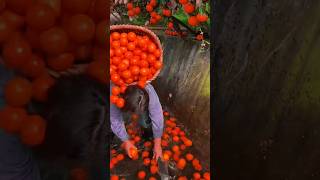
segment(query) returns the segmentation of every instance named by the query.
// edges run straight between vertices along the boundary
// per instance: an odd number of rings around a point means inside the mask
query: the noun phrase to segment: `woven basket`
[[[163,51],[162,46],[160,40],[156,34],[152,31],[147,28],[142,26],[131,25],[127,25],[123,24],[125,25],[114,25],[110,26],[110,34],[115,31],[120,33],[124,32],[128,33],[129,32],[134,32],[138,35],[145,35],[149,37],[156,45],[159,50],[160,50],[160,54],[159,61],[163,62]],[[154,75],[153,78],[150,79],[146,82],[149,83],[157,78],[156,77],[159,75],[159,74],[161,70],[160,68]],[[128,85],[134,85],[138,83],[136,82],[134,82]]]

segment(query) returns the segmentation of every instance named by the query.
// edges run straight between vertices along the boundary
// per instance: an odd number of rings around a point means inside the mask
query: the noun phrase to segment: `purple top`
[[[144,87],[147,92],[149,96],[149,116],[152,122],[152,129],[154,137],[155,138],[159,138],[161,137],[163,132],[164,122],[162,107],[160,103],[160,101],[156,92],[152,85],[149,83]],[[129,137],[126,131],[122,115],[121,110],[114,105],[115,104],[110,104],[110,112],[111,128],[115,135],[123,141],[125,141],[129,139]],[[110,91],[111,94],[111,89],[113,85],[111,82]]]

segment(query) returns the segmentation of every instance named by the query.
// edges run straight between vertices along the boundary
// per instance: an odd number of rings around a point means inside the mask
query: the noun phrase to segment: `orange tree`
[[[193,36],[200,40],[204,38],[208,38],[210,33],[210,2],[206,0],[141,0],[134,0],[124,4],[118,5],[114,7],[114,11],[121,15],[118,23],[141,25],[155,26],[159,27],[164,27],[166,34],[171,35],[185,36],[188,34]]]

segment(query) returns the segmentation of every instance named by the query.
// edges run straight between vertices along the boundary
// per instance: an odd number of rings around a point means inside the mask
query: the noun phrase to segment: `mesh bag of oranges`
[[[125,102],[123,98],[120,97],[120,94],[125,92],[127,86],[132,85],[136,85],[143,89],[147,83],[149,83],[157,77],[163,65],[163,53],[160,40],[152,31],[142,26],[128,25],[112,25],[110,28],[110,80],[115,86],[112,87],[110,101],[120,108],[124,106]]]

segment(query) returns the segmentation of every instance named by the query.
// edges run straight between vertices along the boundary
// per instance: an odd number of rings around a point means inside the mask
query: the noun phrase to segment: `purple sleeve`
[[[158,96],[155,90],[151,84],[147,84],[145,88],[149,95],[149,117],[151,118],[152,122],[152,128],[154,136],[154,138],[159,138],[161,137],[163,133],[164,121],[162,107]]]
[[[110,114],[111,128],[114,134],[123,141],[125,141],[129,139],[129,137],[126,131],[126,130],[123,119],[121,111],[117,108],[114,104],[110,103]],[[111,96],[111,91],[112,85],[110,82],[110,94]]]

